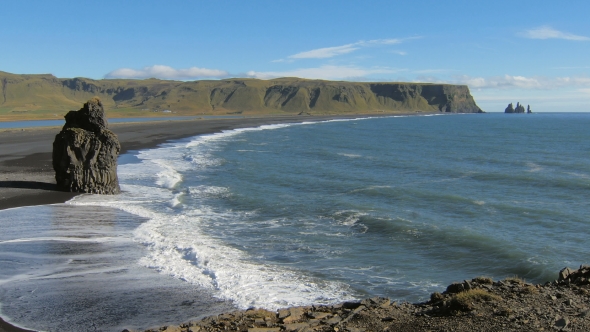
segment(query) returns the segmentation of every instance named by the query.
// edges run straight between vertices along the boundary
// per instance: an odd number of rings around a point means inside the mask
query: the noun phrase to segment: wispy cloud
[[[171,79],[181,79],[179,80],[187,79],[210,78],[222,78],[230,75],[227,71],[212,69],[193,67],[185,69],[176,69],[169,66],[161,65],[153,65],[155,66],[150,66],[140,69],[122,68],[114,70],[105,75],[105,78],[115,78],[138,79],[150,78]]]
[[[590,37],[582,36],[560,31],[553,28],[549,26],[543,26],[535,28],[519,33],[519,35],[526,38],[535,39],[562,39],[576,41],[589,41]]]
[[[390,51],[390,53],[391,53],[403,56],[407,55],[407,52],[403,51],[393,50],[395,51]]]
[[[352,66],[342,66],[326,65],[324,66],[309,68],[303,68],[286,71],[279,71],[265,72],[251,71],[245,74],[248,76],[254,78],[267,79],[281,77],[296,77],[312,79],[341,80],[365,80],[369,75],[386,74],[392,74],[404,71],[404,69],[399,69],[382,67],[372,68],[364,68]]]
[[[577,87],[581,88],[590,86],[590,78],[586,77],[527,77],[521,76],[503,75],[505,76],[487,77],[489,78],[461,76],[448,83],[467,84],[470,88],[483,89],[495,88],[504,89],[512,88],[529,89],[550,90],[565,87]]]
[[[353,52],[361,48],[382,45],[392,45],[401,43],[406,40],[419,38],[421,37],[409,37],[411,38],[397,39],[379,39],[364,41],[363,40],[353,43],[337,46],[321,48],[311,50],[302,52],[288,56],[287,59],[322,59],[329,58]],[[282,60],[274,60],[278,62]]]
[[[312,58],[317,59],[330,58],[339,55],[350,53],[360,48],[354,45],[357,45],[353,43],[354,44],[341,45],[343,46],[329,47],[316,49],[299,53],[290,56],[287,58],[294,59],[307,59]]]

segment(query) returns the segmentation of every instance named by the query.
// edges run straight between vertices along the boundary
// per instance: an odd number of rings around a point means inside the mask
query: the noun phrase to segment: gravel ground
[[[433,293],[429,302],[414,304],[392,302],[385,298],[375,298],[329,306],[316,306],[289,308],[275,312],[254,309],[224,314],[175,326],[168,326],[145,330],[145,332],[165,331],[169,332],[226,331],[270,332],[277,331],[347,331],[351,332],[364,331],[569,331],[590,331],[590,266],[582,266],[577,270],[565,269],[560,271],[558,280],[541,285],[529,284],[517,278],[512,278],[494,282],[491,278],[480,277],[450,285],[441,293]]]

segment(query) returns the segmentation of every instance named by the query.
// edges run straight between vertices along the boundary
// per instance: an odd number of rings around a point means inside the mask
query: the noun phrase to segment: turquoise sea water
[[[124,193],[117,196],[80,196],[67,204],[0,211],[3,232],[0,236],[0,298],[2,314],[24,325],[45,316],[43,329],[76,330],[80,322],[99,321],[100,312],[118,312],[115,322],[96,323],[107,330],[116,327],[145,327],[168,320],[179,321],[237,307],[262,307],[273,309],[286,306],[336,302],[378,295],[415,302],[427,299],[431,292],[443,290],[449,283],[482,275],[498,279],[517,275],[533,283],[555,279],[558,269],[589,262],[590,208],[586,201],[590,190],[590,114],[533,114],[490,114],[394,117],[266,126],[192,138],[151,150],[133,152],[121,158],[119,173]],[[157,292],[177,307],[174,317],[158,314],[158,304],[144,302]],[[35,295],[57,306],[52,310],[71,317],[71,323],[57,322],[35,304]],[[71,314],[71,302],[92,303]],[[99,300],[106,293],[113,298],[104,309]],[[62,300],[56,285],[73,300]],[[138,291],[121,292],[128,284],[137,287]],[[85,219],[84,228],[71,221]]]

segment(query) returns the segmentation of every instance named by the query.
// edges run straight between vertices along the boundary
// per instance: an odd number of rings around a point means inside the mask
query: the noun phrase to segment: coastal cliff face
[[[295,78],[284,78],[269,80],[246,79],[208,80],[185,82],[153,79],[139,80],[93,80],[84,78],[62,79],[49,75],[17,75],[0,72],[1,91],[0,108],[5,113],[22,113],[40,111],[53,111],[62,112],[94,96],[100,97],[106,109],[113,110],[173,111],[179,115],[212,114],[322,114],[400,112],[478,113],[483,112],[476,104],[467,86],[459,85],[416,83],[377,83],[310,80]]]

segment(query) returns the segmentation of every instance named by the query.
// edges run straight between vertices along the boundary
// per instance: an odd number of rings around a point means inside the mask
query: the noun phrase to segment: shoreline
[[[0,210],[19,207],[63,203],[79,194],[57,191],[55,186],[54,171],[52,165],[52,145],[55,135],[60,131],[62,127],[32,127],[0,130]],[[120,123],[110,124],[109,128],[117,135],[121,144],[120,156],[130,151],[153,148],[167,142],[205,134],[210,134],[233,129],[253,127],[264,125],[284,123],[297,123],[309,121],[324,121],[338,119],[351,119],[360,118],[416,115],[415,113],[406,113],[402,114],[369,114],[326,116],[280,116],[222,119],[210,119],[176,120]]]
[[[590,331],[590,311],[588,302],[590,291],[590,266],[583,265],[577,270],[565,268],[560,271],[556,280],[542,284],[530,284],[520,278],[514,277],[498,281],[485,277],[480,277],[451,284],[444,291],[432,293],[429,301],[420,303],[394,302],[387,298],[376,297],[356,302],[346,302],[334,305],[294,307],[272,311],[261,309],[242,310],[209,317],[196,321],[191,321],[175,326],[165,326],[144,330],[144,332],[173,331],[177,332],[214,331],[242,331],[255,332],[308,331],[326,332],[337,331],[360,332],[385,331],[454,331],[458,332],[485,331]]]
[[[64,203],[81,193],[58,192],[55,187],[54,171],[52,167],[52,145],[55,135],[61,130],[61,126],[56,127],[37,127],[8,129],[0,130],[0,210],[30,206]],[[164,143],[195,136],[215,133],[227,130],[285,123],[317,122],[341,119],[351,119],[377,117],[416,116],[427,115],[431,113],[402,113],[398,114],[365,114],[318,116],[277,116],[242,118],[176,120],[118,123],[110,124],[109,128],[117,135],[121,144],[120,156],[130,151],[155,148]],[[32,331],[11,324],[0,318],[0,332],[28,332]]]

